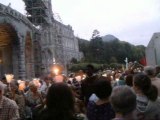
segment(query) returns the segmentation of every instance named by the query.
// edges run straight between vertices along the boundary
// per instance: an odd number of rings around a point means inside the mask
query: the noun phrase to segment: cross
[[[128,59],[127,56],[125,60],[124,60],[126,64],[126,70],[128,70]]]

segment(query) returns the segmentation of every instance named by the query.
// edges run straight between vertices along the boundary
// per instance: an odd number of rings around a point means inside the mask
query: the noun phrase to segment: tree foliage
[[[108,41],[110,42],[105,42],[101,39],[103,38],[99,36],[99,31],[97,30],[95,31],[94,29],[93,33],[92,38],[90,41],[82,40],[84,39],[79,39],[79,43],[80,51],[83,52],[84,56],[84,61],[94,63],[104,63],[108,64],[113,63],[125,63],[124,60],[127,57],[129,61],[138,61],[138,63],[141,58],[144,58],[145,54],[145,47],[142,45],[136,46],[131,44],[127,42],[121,41],[117,39],[118,40]]]

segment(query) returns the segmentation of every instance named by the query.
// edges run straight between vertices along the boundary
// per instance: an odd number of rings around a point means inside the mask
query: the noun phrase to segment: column
[[[19,35],[19,39],[20,43],[18,57],[19,55],[18,64],[19,62],[18,67],[19,78],[24,79],[26,78],[25,62],[25,47],[24,46],[25,40],[23,35]]]

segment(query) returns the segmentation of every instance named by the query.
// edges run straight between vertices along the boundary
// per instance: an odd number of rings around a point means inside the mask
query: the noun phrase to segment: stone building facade
[[[146,49],[146,57],[147,65],[151,65],[155,66],[156,65],[160,65],[160,33],[154,33]]]
[[[0,3],[0,75],[1,79],[5,73],[13,73],[17,79],[20,78],[27,78],[38,77],[45,74],[49,73],[51,65],[53,64],[53,61],[55,61],[63,66],[66,71],[67,65],[70,64],[71,58],[75,58],[80,61],[81,57],[81,53],[79,51],[78,41],[74,35],[74,31],[73,31],[71,26],[62,24],[54,19],[52,9],[51,0],[32,0],[35,2],[30,2],[30,0],[24,0],[26,6],[27,16],[23,15],[19,12],[11,8]]]

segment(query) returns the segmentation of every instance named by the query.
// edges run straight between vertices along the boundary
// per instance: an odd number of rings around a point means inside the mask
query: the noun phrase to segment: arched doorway
[[[19,43],[18,45],[18,39],[17,34],[15,30],[10,24],[6,23],[1,23],[0,26],[0,78],[1,78],[5,75],[3,74],[10,73],[14,73],[13,66],[15,57],[18,58],[16,57],[15,48],[17,49],[20,47],[18,47]],[[16,69],[15,67],[14,69]]]
[[[33,53],[32,48],[32,42],[30,32],[27,32],[26,37],[26,38],[25,42],[26,40],[25,45],[25,56],[26,70],[26,77],[29,78],[33,77],[33,61],[32,57]]]

